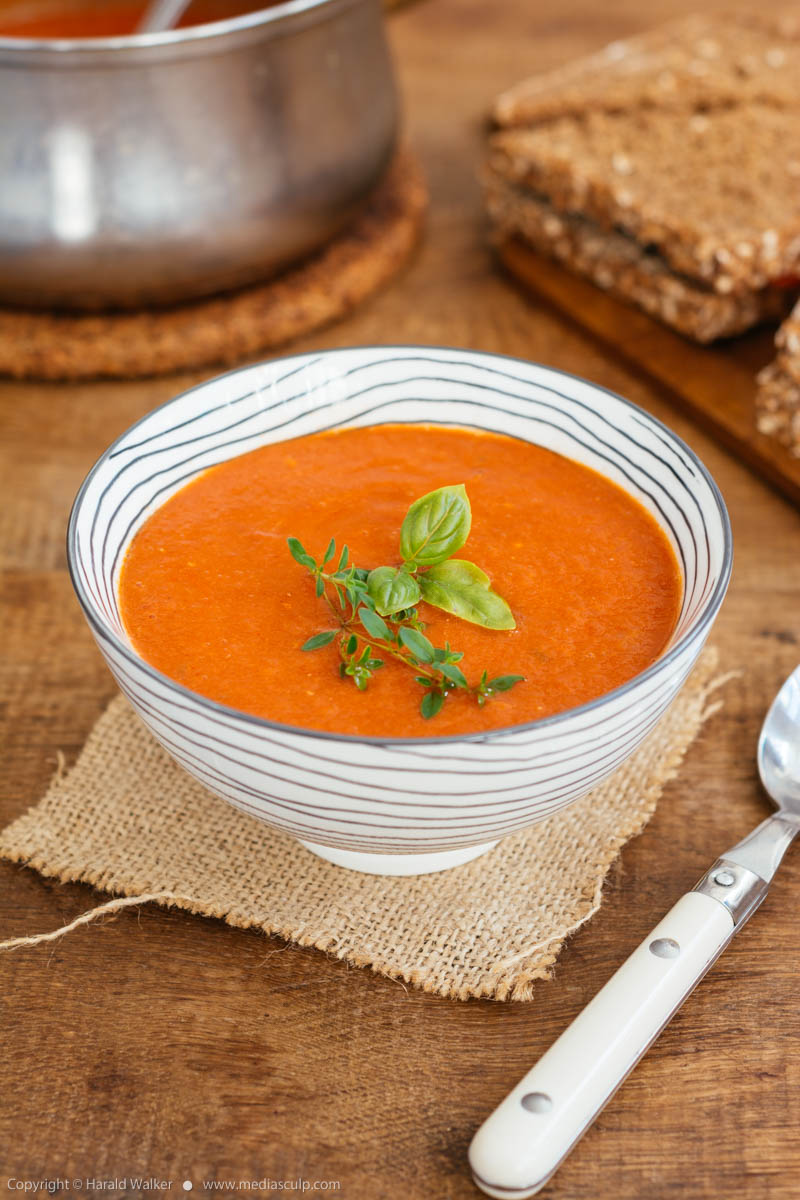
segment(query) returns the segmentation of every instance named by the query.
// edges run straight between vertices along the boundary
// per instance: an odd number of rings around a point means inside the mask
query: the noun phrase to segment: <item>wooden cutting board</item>
[[[707,347],[693,343],[634,307],[626,304],[512,239],[499,246],[500,261],[522,283],[557,306],[563,313],[589,331],[633,367],[667,388],[671,402],[686,412],[755,471],[796,504],[800,505],[800,458],[794,457],[778,442],[759,433],[754,424],[755,373],[773,357],[773,329],[766,328]]]

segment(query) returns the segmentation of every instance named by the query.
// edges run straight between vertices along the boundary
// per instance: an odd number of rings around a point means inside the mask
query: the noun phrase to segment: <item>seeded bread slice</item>
[[[776,362],[782,371],[796,380],[800,385],[800,301],[778,330],[775,339],[776,347],[778,351]]]
[[[557,260],[609,292],[635,304],[692,339],[704,343],[741,332],[765,320],[781,318],[788,305],[785,292],[773,287],[731,295],[721,295],[704,285],[672,271],[660,255],[644,250],[635,240],[618,232],[605,230],[579,214],[557,212],[547,199],[511,185],[502,177],[489,173],[486,180],[486,201],[498,242],[516,236],[539,252]]]
[[[775,438],[788,448],[793,455],[800,456],[800,382],[781,368],[777,361],[765,368],[758,376],[758,389],[756,401],[757,424],[759,431]]]
[[[579,212],[606,228],[619,228],[646,247],[654,247],[675,270],[709,284],[722,294],[762,288],[773,279],[800,274],[800,9],[781,21],[762,21],[755,17],[687,18],[625,42],[614,43],[595,56],[522,84],[501,96],[494,108],[495,121],[503,127],[491,140],[491,166],[496,173],[547,198],[561,212]]]
[[[619,228],[645,246],[656,248],[672,268],[708,284],[722,295],[761,288],[774,278],[800,274],[800,102],[794,111],[753,103],[709,112],[689,114],[650,109],[619,113],[587,112],[581,120],[565,116],[536,128],[501,131],[492,138],[490,153],[491,170],[513,183],[545,196],[562,212],[579,212],[607,228]]]
[[[755,101],[793,106],[796,99],[800,57],[800,14],[796,9],[764,19],[753,13],[732,14],[724,18],[695,15],[678,19],[634,37],[609,44],[599,52],[522,81],[499,96],[491,113],[496,124],[506,127],[531,126],[566,115],[578,116],[590,111],[620,112],[642,107],[695,111]]]
[[[759,373],[756,401],[757,426],[761,432],[777,438],[782,443],[787,446],[794,455],[800,456],[800,301],[780,327],[775,338],[777,353],[775,360]]]

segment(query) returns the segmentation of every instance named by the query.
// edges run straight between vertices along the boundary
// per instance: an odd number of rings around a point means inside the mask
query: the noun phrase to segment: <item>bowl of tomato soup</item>
[[[385,874],[421,873],[458,865],[573,802],[618,768],[656,724],[692,669],[725,594],[732,562],[731,529],[719,490],[693,451],[657,420],[616,394],[551,367],[461,349],[368,347],[302,355],[244,368],[197,386],[150,413],[120,437],[97,462],[78,493],[69,523],[68,556],[74,586],[101,652],[125,695],[166,751],[211,791],[340,865]]]

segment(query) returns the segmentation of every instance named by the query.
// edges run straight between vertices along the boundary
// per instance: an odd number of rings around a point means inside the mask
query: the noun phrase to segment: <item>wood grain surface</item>
[[[546,303],[527,298],[498,271],[488,251],[476,177],[487,105],[503,85],[690,7],[689,1],[433,0],[397,12],[390,23],[411,138],[426,164],[434,196],[426,245],[404,277],[352,319],[298,348],[398,341],[462,345],[537,359],[577,372],[624,394],[668,422],[698,451],[716,476],[730,507],[736,544],[734,580],[714,633],[725,667],[742,673],[726,687],[724,711],[710,720],[644,834],[627,848],[609,880],[602,912],[571,941],[549,981],[525,1004],[443,1001],[281,942],[180,913],[143,907],[44,947],[0,955],[2,1054],[0,1191],[25,1180],[128,1179],[125,1194],[150,1194],[130,1178],[171,1179],[173,1197],[187,1178],[204,1195],[203,1181],[337,1180],[345,1200],[467,1200],[478,1195],[469,1179],[465,1152],[474,1129],[676,899],[723,849],[766,815],[752,756],[763,712],[781,680],[797,663],[800,638],[800,515],[671,404],[668,396]],[[789,856],[764,905],[727,951],[543,1193],[563,1200],[785,1198],[800,1196],[800,1030],[798,1020],[800,857]],[[3,822],[39,798],[61,752],[71,761],[114,690],[71,592],[65,569],[64,532],[71,499],[91,462],[131,421],[196,378],[185,376],[146,383],[78,386],[2,384],[3,655]],[[53,929],[96,903],[90,888],[50,884],[29,870],[0,863],[0,937]]]

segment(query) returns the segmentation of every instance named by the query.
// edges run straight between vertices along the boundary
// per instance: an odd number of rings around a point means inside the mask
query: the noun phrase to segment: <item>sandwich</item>
[[[496,100],[485,178],[487,203],[496,240],[519,239],[696,340],[706,343],[785,316],[800,288],[800,16],[771,20],[749,16],[684,18],[643,35],[612,44],[595,55],[517,85]]]

